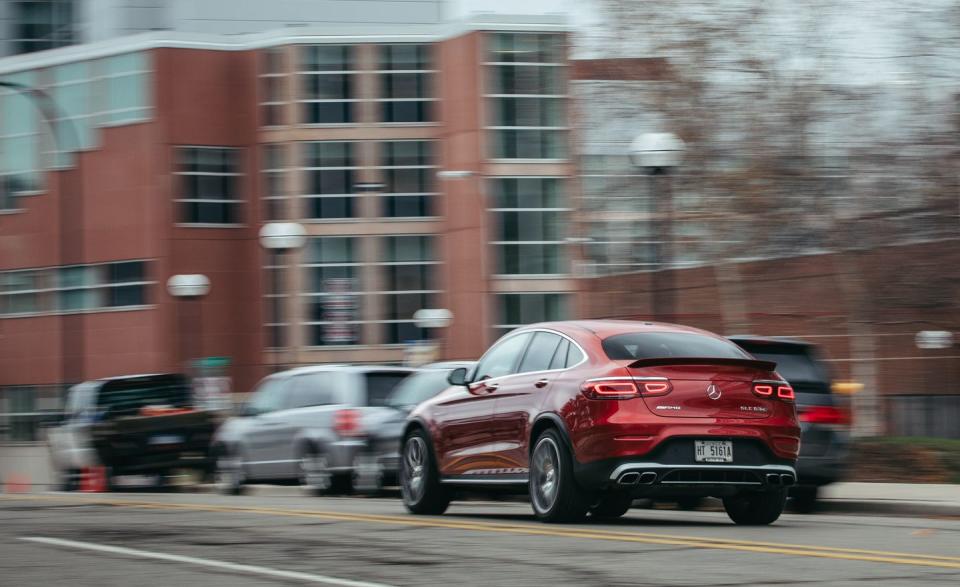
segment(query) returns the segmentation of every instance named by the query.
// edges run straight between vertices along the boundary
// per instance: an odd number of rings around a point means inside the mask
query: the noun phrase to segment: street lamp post
[[[76,182],[67,182],[66,173],[61,171],[58,178],[59,216],[58,226],[60,247],[59,256],[59,265],[64,267],[72,256],[79,261],[83,261],[83,221],[82,178],[78,177]],[[81,381],[84,377],[84,345],[83,326],[84,316],[82,312],[70,315],[64,312],[61,316],[61,331],[60,335],[61,347],[61,382],[64,386]],[[64,145],[61,129],[68,129],[73,148],[79,149],[80,145],[76,129],[70,121],[63,118],[53,98],[42,89],[10,81],[0,81],[0,88],[5,88],[19,93],[31,100],[51,130],[58,152],[67,152],[71,145]],[[68,197],[68,188],[76,187],[76,193]],[[69,231],[71,224],[78,226],[73,232]]]
[[[261,245],[272,257],[274,267],[285,267],[285,258],[287,253],[297,250],[303,247],[306,242],[306,230],[303,225],[295,222],[275,222],[266,224],[261,229],[259,235]],[[283,354],[288,355],[292,347],[290,343],[292,329],[293,327],[291,319],[287,331],[280,336],[279,344]],[[275,315],[272,320],[276,323],[282,323],[283,316],[290,311],[284,307],[283,296],[276,297]],[[277,282],[284,283],[286,276],[282,272]],[[274,369],[278,371],[279,363],[274,361]],[[287,356],[287,362],[292,358]],[[286,292],[286,285],[282,286]]]
[[[177,300],[183,300],[185,304],[177,303],[178,328],[180,340],[179,344],[181,360],[186,372],[190,371],[191,361],[201,358],[203,351],[203,344],[202,340],[203,332],[201,300],[210,291],[210,280],[203,274],[178,274],[170,277],[167,282],[167,292]],[[187,305],[191,312],[184,311],[183,305]],[[187,332],[194,328],[194,332]]]
[[[675,291],[673,269],[674,260],[673,251],[673,207],[672,187],[670,183],[670,171],[680,164],[685,146],[682,140],[671,133],[645,133],[636,137],[631,144],[629,152],[632,163],[645,171],[649,178],[650,194],[654,201],[656,231],[656,241],[654,249],[654,261],[657,268],[656,283],[651,285],[653,296],[653,313],[658,320],[675,320]]]

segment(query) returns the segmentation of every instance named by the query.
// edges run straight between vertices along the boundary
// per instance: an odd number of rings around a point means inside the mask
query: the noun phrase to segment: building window
[[[382,261],[384,289],[376,306],[386,309],[383,339],[389,345],[428,338],[426,331],[415,326],[413,316],[417,310],[436,307],[435,300],[439,290],[436,281],[436,267],[439,263],[436,257],[435,237],[425,235],[391,236],[382,238]]]
[[[564,250],[565,238],[564,229],[571,209],[567,206],[561,178],[527,177],[491,179],[492,198],[490,211],[494,220],[494,239],[492,243],[497,250],[498,274],[507,275],[555,275],[568,273],[568,264]]]
[[[32,314],[44,311],[48,303],[45,297],[47,290],[45,273],[41,270],[19,270],[0,273],[0,302],[0,310],[5,315]]]
[[[147,304],[147,288],[154,282],[147,280],[147,262],[140,260],[81,265],[0,272],[0,314],[8,316],[43,314],[139,307]]]
[[[355,172],[360,168],[355,165],[354,150],[354,143],[346,142],[305,142],[305,188],[308,192],[303,196],[309,200],[306,207],[306,217],[317,219],[354,218],[354,196],[353,191]]]
[[[31,97],[17,91],[4,89],[0,96],[0,194],[0,200],[6,201],[5,208],[14,209],[20,208],[17,202],[18,197],[38,192],[42,189],[41,178],[39,126],[41,117]],[[3,77],[3,81],[11,82],[33,87],[37,85],[35,72],[25,72]]]
[[[566,157],[566,112],[565,65],[563,36],[558,34],[513,33],[493,33],[489,36],[490,48],[487,65],[489,73],[488,99],[490,104],[491,117],[488,128],[492,134],[492,157],[498,159],[562,159]]]
[[[383,92],[381,102],[382,121],[392,123],[418,123],[433,121],[434,92],[433,85],[434,73],[432,66],[430,45],[398,44],[398,45],[380,45],[380,75]]]
[[[261,97],[260,101],[262,121],[262,126],[278,126],[286,123],[284,115],[285,111],[285,101],[286,68],[284,61],[284,48],[269,48],[262,52],[262,64],[260,78]]]
[[[268,257],[268,261],[265,267],[265,315],[267,319],[265,325],[267,344],[267,348],[283,348],[286,343],[286,330],[289,324],[288,315],[283,311],[290,312],[289,297],[284,280],[286,266],[282,264],[282,256],[271,251]]]
[[[69,153],[76,150],[94,148],[97,143],[94,128],[97,121],[97,109],[94,101],[95,95],[93,66],[92,62],[79,62],[53,67],[53,84],[51,88],[51,94],[58,107],[57,139],[55,146],[58,151],[57,166],[72,166],[72,158]]]
[[[569,302],[570,294],[562,293],[537,293],[520,293],[500,294],[496,295],[498,323],[494,325],[495,333],[498,337],[518,327],[528,324],[547,321],[565,320],[569,318]]]
[[[0,441],[23,442],[43,441],[43,428],[63,419],[65,391],[59,386],[9,386],[0,388]]]
[[[123,261],[102,264],[61,267],[59,271],[58,288],[59,310],[64,312],[85,310],[143,306],[146,302],[146,287],[152,283],[147,280],[145,262],[141,261]]]
[[[261,164],[264,211],[264,220],[281,220],[287,217],[285,210],[287,202],[285,183],[286,169],[286,162],[285,151],[288,147],[283,144],[269,144],[263,146]]]
[[[355,90],[355,74],[353,60],[353,47],[337,45],[312,45],[302,47],[299,77],[302,95],[300,99],[303,121],[307,124],[341,124],[354,122],[354,104],[360,100],[352,98]]]
[[[149,54],[141,52],[135,52],[110,57],[100,60],[101,94],[105,100],[101,116],[101,125],[115,125],[146,121],[150,118],[150,71]]]
[[[178,147],[176,150],[180,197],[176,200],[178,204],[180,222],[188,224],[232,224],[240,222],[240,207],[242,203],[239,192],[240,162],[240,149],[219,147]]]
[[[340,345],[360,344],[360,315],[361,297],[360,270],[362,265],[359,261],[358,246],[359,240],[355,237],[316,237],[309,240],[305,255],[306,282],[305,287],[306,310],[309,344],[315,346]]]
[[[74,42],[75,29],[74,22],[74,0],[20,0],[11,3],[13,8],[12,39],[16,53],[26,53],[65,46]]]
[[[428,217],[436,215],[435,206],[435,178],[436,168],[433,157],[433,143],[429,141],[394,141],[382,143],[384,189],[382,214],[386,217]]]

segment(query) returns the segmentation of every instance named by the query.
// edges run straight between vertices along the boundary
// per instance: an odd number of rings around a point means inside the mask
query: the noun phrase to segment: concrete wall
[[[7,493],[46,491],[55,488],[55,480],[46,444],[39,444],[7,445],[0,445],[0,492]]]

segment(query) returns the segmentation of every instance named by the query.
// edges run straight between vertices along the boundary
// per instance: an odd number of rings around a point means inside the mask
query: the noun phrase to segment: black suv
[[[815,507],[819,487],[838,480],[843,476],[848,461],[850,416],[846,404],[832,393],[830,370],[822,358],[816,345],[797,339],[742,335],[728,338],[759,359],[776,362],[776,371],[790,382],[796,394],[796,403],[802,431],[801,450],[797,465],[798,485],[791,489],[795,509],[802,512],[812,511]]]

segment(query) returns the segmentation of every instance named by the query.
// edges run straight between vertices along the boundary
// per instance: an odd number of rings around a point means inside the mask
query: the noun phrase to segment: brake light
[[[773,386],[768,384],[754,384],[753,389],[754,394],[763,397],[770,397],[773,393]]]
[[[581,389],[587,397],[594,399],[627,399],[638,397],[640,392],[636,385],[632,380],[624,379],[597,379],[585,381],[582,385]]]
[[[360,414],[356,410],[350,409],[343,409],[335,412],[333,426],[335,432],[341,436],[356,436],[361,433],[360,418]]]
[[[795,399],[795,394],[793,388],[788,385],[782,385],[777,387],[777,393],[778,397],[785,400],[792,401]]]
[[[582,391],[589,397],[593,399],[629,399],[641,396],[659,396],[668,394],[672,389],[672,384],[665,378],[658,378],[650,380],[637,380],[627,377],[603,378],[585,381],[581,387]]]
[[[849,425],[851,421],[850,415],[847,410],[829,406],[810,406],[801,408],[799,415],[799,421],[816,424],[824,424]]]

